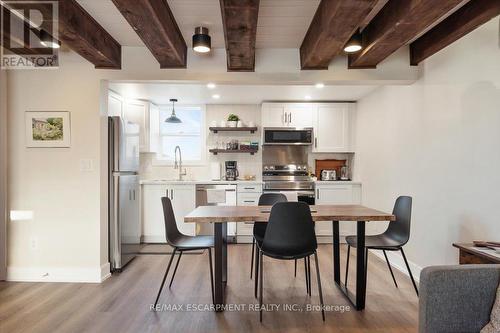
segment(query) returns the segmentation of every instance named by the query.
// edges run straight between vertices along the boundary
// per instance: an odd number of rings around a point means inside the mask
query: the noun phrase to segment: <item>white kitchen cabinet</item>
[[[352,129],[351,117],[354,110],[354,103],[326,103],[324,104],[316,104],[314,115],[314,125],[315,137],[314,141],[313,152],[323,153],[346,152],[351,152],[353,151],[351,143]]]
[[[124,103],[122,115],[128,121],[139,124],[140,128],[140,152],[156,152],[158,132],[159,132],[159,123],[158,118],[159,108],[155,104],[145,101],[128,101]]]
[[[262,184],[256,183],[252,184],[237,184],[237,206],[257,206],[262,192]],[[252,241],[253,233],[253,223],[237,223],[237,243],[247,243]]]
[[[313,127],[313,111],[315,104],[313,103],[287,103],[284,109],[287,120],[287,127],[293,127],[302,128]]]
[[[187,235],[195,235],[195,224],[188,223],[184,223],[184,216],[195,209],[195,186],[191,184],[179,185],[160,184],[156,185],[146,184],[142,186],[142,234],[143,242],[150,243],[163,243],[166,241],[163,211],[161,200],[162,197],[168,197],[172,200],[172,204],[177,225],[180,232]]]
[[[285,105],[281,103],[262,103],[262,127],[286,127],[287,123],[285,117]]]
[[[316,183],[316,196],[315,200],[317,205],[346,204],[361,204],[361,184],[354,184]],[[322,236],[330,236],[333,234],[331,221],[316,222],[316,234]],[[340,222],[340,235],[344,236],[356,233],[356,223],[350,222]]]
[[[108,116],[116,116],[121,117],[123,112],[123,100],[121,96],[109,90],[108,95]]]
[[[262,108],[262,127],[296,127],[300,128],[313,126],[313,113],[314,103],[263,103]]]

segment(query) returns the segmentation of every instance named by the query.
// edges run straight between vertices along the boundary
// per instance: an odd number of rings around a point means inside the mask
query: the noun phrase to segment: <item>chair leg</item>
[[[295,264],[294,277],[298,276],[297,275],[297,259],[294,260]]]
[[[175,266],[173,274],[171,278],[170,284],[169,285],[169,289],[171,288],[176,272],[183,253],[182,251],[179,251],[179,255]]]
[[[251,269],[250,278],[252,279],[253,270],[254,260],[255,244],[255,238],[252,238],[252,248],[251,265]]]
[[[398,287],[398,285],[396,280],[391,266],[385,250],[382,250],[384,255],[389,269],[393,280],[396,287],[397,289]]]
[[[172,263],[174,257],[177,250],[177,248],[174,248],[174,250],[171,256],[166,270],[161,284],[160,289],[158,293],[157,297],[155,301],[154,306],[156,308],[161,292],[165,282],[167,276]]]
[[[260,263],[260,273],[259,271],[260,277],[260,295],[259,299],[260,311],[260,322],[262,322],[262,314],[263,296],[263,255],[261,252],[259,257]]]
[[[418,287],[417,289],[416,283],[414,279],[410,268],[408,262],[404,253],[403,248],[400,249],[407,268],[409,274],[417,296],[419,296]]]
[[[345,282],[344,284],[347,289],[348,279],[349,268],[350,252],[350,245],[348,245],[347,256],[346,270],[345,275]]]
[[[255,298],[258,298],[258,290],[259,264],[259,256],[260,250],[258,247],[255,252],[255,278],[254,285],[255,283],[254,294]]]
[[[314,254],[315,260],[316,272],[317,276],[318,290],[320,299],[320,303],[322,312],[322,317],[323,321],[325,321],[325,317],[324,306],[322,290],[319,265],[316,251]]]
[[[307,257],[308,267],[308,273],[309,289],[309,295],[310,297],[312,293],[311,288],[312,290],[311,286],[312,282],[311,281],[311,269],[310,260],[310,256]]]
[[[214,283],[213,272],[212,259],[212,255],[211,248],[208,248],[209,259],[210,273],[211,290],[212,296],[212,300],[213,304],[215,304],[214,289]]]
[[[305,275],[306,291],[307,296],[309,293],[309,285],[308,278],[309,274],[308,276],[307,258],[305,256],[304,259],[304,269]]]

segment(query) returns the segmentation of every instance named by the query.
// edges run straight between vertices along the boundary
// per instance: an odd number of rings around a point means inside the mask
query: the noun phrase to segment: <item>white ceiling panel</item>
[[[195,83],[158,83],[154,82],[140,83],[111,82],[109,88],[128,99],[141,99],[148,100],[160,105],[168,104],[170,98],[177,98],[180,104],[259,104],[265,101],[306,101],[306,96],[310,97],[310,101],[356,101],[374,90],[378,86],[348,86],[328,85],[321,89],[319,89],[312,85],[219,85],[214,89],[209,89],[205,84]],[[219,99],[211,98],[215,94],[220,95]]]

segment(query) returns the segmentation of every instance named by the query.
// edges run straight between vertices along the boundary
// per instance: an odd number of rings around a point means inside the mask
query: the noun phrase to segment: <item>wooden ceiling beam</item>
[[[351,37],[363,23],[379,2],[379,0],[340,0],[336,1],[326,0],[322,0],[315,14],[300,48],[301,69],[327,69],[332,59],[343,51],[344,47]]]
[[[116,6],[160,64],[160,68],[187,68],[187,46],[168,4],[166,0],[112,0]]]
[[[73,50],[92,63],[99,69],[121,69],[121,45],[87,12],[74,0],[59,0],[59,11],[58,15],[59,21],[59,39]]]
[[[255,52],[257,25],[259,6],[259,0],[220,0],[220,4],[224,31],[227,59],[227,71],[240,71],[253,72],[255,69]]]
[[[410,45],[410,63],[415,66],[427,58],[438,52],[454,42],[500,14],[500,1],[488,0],[475,0],[466,4]]]
[[[375,17],[363,32],[363,44],[364,48],[358,53],[349,55],[349,68],[374,68],[381,62],[393,53],[423,32],[438,20],[454,9],[465,2],[462,0],[390,0]]]

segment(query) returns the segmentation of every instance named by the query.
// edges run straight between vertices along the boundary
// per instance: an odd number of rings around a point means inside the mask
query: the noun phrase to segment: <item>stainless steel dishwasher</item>
[[[237,206],[237,184],[196,184],[196,207],[201,206]],[[228,242],[236,242],[236,222],[229,222],[227,225]],[[198,234],[203,235],[213,235],[213,224],[199,224],[199,229]]]

